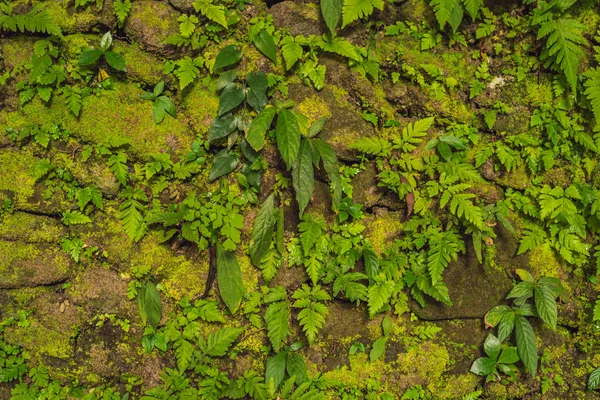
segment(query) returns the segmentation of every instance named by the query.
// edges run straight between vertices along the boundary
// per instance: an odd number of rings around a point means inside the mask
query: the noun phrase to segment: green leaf
[[[557,19],[551,19],[541,25],[538,31],[537,40],[547,36],[546,46],[547,52],[543,57],[551,60],[555,68],[563,72],[574,94],[576,95],[580,59],[584,57],[582,46],[587,44],[587,40],[584,38],[583,33],[586,29],[585,25],[574,19],[561,18]]]
[[[224,248],[219,244],[217,244],[217,279],[220,295],[226,305],[233,315],[238,309],[245,291],[239,264],[233,252],[222,249]]]
[[[279,111],[276,128],[276,139],[278,148],[281,155],[287,166],[288,170],[292,167],[298,155],[300,144],[300,128],[296,116],[286,108]]]
[[[229,28],[228,27],[227,19],[225,13],[225,9],[223,5],[217,5],[208,0],[197,0],[193,2],[193,6],[197,12],[200,12],[210,20],[217,23],[225,28]]]
[[[242,56],[242,50],[236,45],[231,44],[225,47],[219,52],[216,58],[215,62],[213,66],[213,71],[217,71],[224,68],[228,67],[237,63],[241,60]]]
[[[330,185],[332,189],[332,208],[334,212],[338,213],[341,202],[342,192],[342,185],[341,176],[339,170],[339,164],[335,153],[330,145],[326,142],[320,139],[312,139],[311,143],[316,147],[319,152],[324,167],[330,181]]]
[[[286,351],[281,351],[267,361],[265,377],[265,381],[268,385],[270,380],[273,380],[273,384],[275,388],[278,388],[285,376],[286,368],[286,363],[288,352]]]
[[[375,341],[369,354],[370,363],[371,362],[373,362],[381,358],[385,353],[385,348],[387,340],[387,337],[383,336],[382,336]]]
[[[322,14],[327,26],[331,33],[335,33],[336,28],[342,13],[343,0],[321,0],[320,4]]]
[[[366,275],[368,276],[370,282],[373,282],[374,277],[379,273],[379,260],[374,250],[370,246],[363,249],[363,256]]]
[[[514,347],[510,346],[503,349],[498,359],[498,363],[503,364],[513,364],[519,361],[519,357],[517,353],[517,349]]]
[[[295,65],[297,61],[301,59],[303,55],[303,49],[301,45],[296,42],[290,37],[285,37],[282,41],[282,46],[281,48],[284,60],[285,60],[285,66],[288,71]]]
[[[265,314],[265,320],[267,328],[267,334],[275,351],[279,351],[285,343],[286,339],[292,333],[289,327],[290,309],[290,305],[289,301],[279,301],[269,305]]]
[[[463,0],[463,3],[465,8],[474,22],[477,17],[479,12],[479,11],[483,5],[484,5],[483,0]]]
[[[71,225],[84,224],[91,223],[91,219],[87,216],[81,212],[76,210],[74,211],[67,211],[62,213],[62,217],[61,221],[67,226]]]
[[[429,4],[433,7],[436,18],[442,30],[445,26],[445,24],[449,22],[452,16],[453,11],[456,7],[460,7],[460,3],[459,0],[431,0]]]
[[[112,45],[113,39],[111,34],[110,31],[107,31],[102,37],[100,43],[100,48],[102,51],[106,51]]]
[[[255,266],[259,267],[263,258],[268,251],[272,242],[273,233],[276,220],[276,213],[274,201],[275,194],[273,192],[263,203],[255,220],[251,238],[252,244],[249,251],[252,260]]]
[[[370,16],[373,12],[375,7],[376,8],[382,11],[384,4],[383,0],[345,0],[342,11],[343,19],[342,29],[350,23],[359,19]]]
[[[154,119],[156,124],[160,124],[163,120],[166,114],[168,114],[175,118],[176,114],[175,103],[169,97],[165,96],[160,96],[156,98],[153,104],[153,113]]]
[[[208,137],[208,141],[211,142],[215,140],[221,139],[228,136],[235,131],[236,127],[236,122],[235,118],[232,113],[228,113],[216,118],[213,122],[210,128]]]
[[[224,327],[209,335],[206,343],[200,342],[201,350],[206,354],[213,357],[221,357],[225,355],[230,347],[244,330],[244,328],[236,328]]]
[[[246,139],[250,145],[254,150],[259,151],[264,147],[265,140],[265,136],[267,131],[270,127],[274,117],[276,113],[276,107],[267,107],[262,110],[254,119],[247,132]]]
[[[530,282],[521,282],[515,286],[506,297],[507,299],[516,298],[522,298],[526,299],[532,297],[534,288],[536,285]]]
[[[246,99],[249,105],[256,111],[260,113],[265,107],[267,103],[267,94],[268,82],[267,77],[264,73],[259,71],[247,74],[248,93],[247,91]]]
[[[325,220],[321,217],[312,217],[310,214],[306,214],[304,217],[302,222],[298,225],[300,233],[300,238],[305,257],[310,254],[313,247],[318,239],[323,233],[326,227]]]
[[[134,189],[130,187],[126,187],[119,195],[119,198],[124,200],[120,206],[120,217],[122,224],[124,230],[132,241],[136,241],[142,238],[147,229],[142,212],[144,209],[144,204],[141,202],[148,202],[148,197],[142,189]]]
[[[292,171],[293,186],[295,191],[296,199],[299,205],[299,212],[301,217],[312,196],[314,184],[314,174],[311,149],[308,140],[302,140],[297,158]]]
[[[273,37],[266,30],[262,30],[261,32],[254,36],[253,41],[254,44],[258,50],[270,59],[273,63],[277,65],[276,50],[276,46]]]
[[[591,68],[584,73],[584,76],[587,78],[584,83],[585,88],[586,88],[584,93],[587,98],[590,102],[595,119],[596,123],[596,129],[600,128],[600,66],[595,68]]]
[[[233,70],[226,71],[220,74],[216,85],[216,89],[217,91],[221,91],[223,89],[227,86],[235,81],[238,75],[238,71],[235,69],[231,69]]]
[[[85,66],[90,65],[96,62],[100,57],[103,53],[101,50],[97,49],[88,49],[90,50],[85,50],[80,56],[78,62],[79,66]]]
[[[156,329],[162,317],[162,307],[161,303],[160,294],[157,289],[153,282],[147,282],[145,285],[143,304],[144,312],[147,318],[149,323]]]
[[[525,317],[518,315],[515,319],[515,328],[517,348],[518,354],[527,370],[534,378],[536,376],[538,355],[537,354],[537,348],[533,329]]]
[[[540,318],[549,325],[552,329],[556,329],[557,317],[557,306],[556,302],[555,297],[551,291],[547,287],[540,285],[536,285],[534,292],[535,292],[535,301],[536,309]]]
[[[311,288],[307,284],[303,284],[301,288],[297,289],[292,296],[296,300],[293,304],[293,308],[302,308],[298,315],[298,319],[306,335],[308,341],[311,346],[314,342],[317,334],[324,324],[325,318],[329,312],[327,307],[321,301],[329,300],[330,296],[318,284]]]
[[[218,116],[221,116],[226,113],[234,109],[240,105],[244,101],[245,97],[245,93],[242,87],[232,83],[227,86],[223,91],[220,97],[219,105]]]
[[[111,51],[108,51],[104,53],[105,58],[109,66],[119,71],[126,72],[126,70],[127,72],[125,59],[120,55],[116,53]]]
[[[211,182],[220,177],[228,174],[235,170],[239,162],[239,158],[237,154],[233,152],[228,151],[227,149],[223,149],[216,155],[213,161],[209,175],[209,180]]]
[[[487,357],[481,357],[476,360],[471,367],[470,372],[474,373],[474,374],[482,376],[486,376],[492,373],[495,369],[496,361]]]
[[[600,387],[600,368],[596,368],[590,375],[588,381],[588,390],[594,390]]]
[[[127,186],[128,168],[126,164],[127,158],[126,154],[120,152],[110,156],[109,161],[108,159],[108,164],[111,170],[117,179],[123,186]]]
[[[489,334],[486,339],[484,343],[484,351],[491,359],[496,360],[500,354],[501,348],[501,343],[499,339],[495,336],[493,334]]]
[[[304,358],[298,353],[294,352],[290,352],[287,357],[286,370],[290,377],[296,377],[295,382],[297,385],[301,385],[305,381],[307,374],[307,367]]]

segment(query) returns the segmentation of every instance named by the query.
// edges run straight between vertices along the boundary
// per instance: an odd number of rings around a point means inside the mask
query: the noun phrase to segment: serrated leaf
[[[370,16],[373,12],[375,7],[376,8],[382,11],[384,4],[383,0],[345,0],[343,5],[342,12],[343,20],[342,29],[350,23],[359,19],[360,18],[364,18]]]
[[[527,370],[534,378],[536,376],[538,355],[537,354],[537,348],[533,329],[525,317],[521,316],[516,316],[515,321],[515,328],[517,348],[518,354]]]
[[[278,114],[276,129],[276,141],[281,156],[285,162],[288,170],[293,166],[298,155],[300,144],[300,129],[297,118],[293,113],[286,109],[281,109]]]
[[[600,387],[600,368],[596,368],[590,375],[588,379],[588,390],[594,390]]]
[[[245,329],[243,328],[236,328],[224,327],[209,335],[205,344],[201,342],[201,350],[206,354],[213,357],[220,357],[224,356],[235,341]]]
[[[67,211],[62,213],[62,217],[61,221],[66,225],[71,225],[84,224],[91,223],[91,219],[80,211]]]
[[[108,51],[104,53],[105,58],[109,66],[119,71],[125,72],[127,71],[125,59],[120,55],[119,54],[112,51]]]
[[[290,310],[289,311],[290,305],[289,301],[281,301],[270,304],[265,314],[265,320],[267,328],[267,333],[274,350],[279,351],[283,346],[287,338],[291,333],[289,326]]]
[[[549,325],[552,329],[556,329],[557,317],[557,306],[556,302],[555,297],[551,291],[546,287],[541,285],[537,285],[534,290],[535,294],[535,301],[536,309],[540,318]]]

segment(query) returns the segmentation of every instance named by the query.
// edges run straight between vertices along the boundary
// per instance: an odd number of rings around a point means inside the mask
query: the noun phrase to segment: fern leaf
[[[225,28],[228,28],[227,20],[224,7],[221,5],[214,5],[212,0],[197,0],[193,2],[193,6],[197,12],[201,13],[210,20],[219,24]]]
[[[148,202],[148,196],[140,189],[135,189],[128,187],[119,194],[119,198],[125,199],[120,206],[120,217],[122,224],[124,230],[132,241],[137,241],[141,239],[146,232],[147,228],[142,212],[144,208],[144,204],[141,202]]]
[[[289,326],[290,310],[289,312],[290,305],[290,301],[282,301],[280,302],[275,302],[268,307],[265,316],[265,320],[267,327],[267,334],[275,351],[279,351],[283,346],[287,338],[291,333]]]
[[[544,231],[540,228],[536,227],[532,227],[524,232],[518,250],[517,255],[520,255],[539,246],[545,239],[546,236]]]
[[[542,24],[538,32],[537,38],[540,39],[547,36],[546,48],[547,52],[547,57],[552,61],[552,65],[564,74],[574,94],[577,94],[577,77],[581,58],[584,54],[580,46],[588,44],[583,35],[586,26],[573,19],[560,18],[560,19],[548,21]]]
[[[126,186],[127,182],[128,170],[126,163],[127,163],[127,157],[124,153],[120,153],[111,156],[108,161],[108,164],[111,170],[117,179],[121,184],[121,185]]]
[[[596,322],[596,321],[600,321],[600,299],[596,300],[593,312],[593,321]]]
[[[388,140],[384,139],[369,137],[365,137],[358,140],[350,146],[352,148],[358,150],[363,153],[373,155],[384,157],[390,155],[391,149],[392,146]]]
[[[294,41],[295,40],[287,35],[282,41],[282,45],[281,47],[282,53],[285,63],[286,70],[290,70],[296,63],[296,62],[302,58],[303,52],[301,45]]]
[[[450,232],[445,232],[445,233],[432,236],[429,241],[430,248],[428,254],[428,268],[433,285],[440,281],[443,270],[447,267],[451,260],[457,257],[459,248],[459,244],[456,239],[455,235]]]
[[[301,288],[294,293],[293,298],[297,300],[292,307],[302,309],[298,315],[299,321],[310,345],[313,343],[319,330],[321,329],[325,321],[328,311],[327,307],[321,301],[331,300],[329,294],[322,289],[319,284],[311,288],[304,283]]]
[[[182,373],[189,368],[193,355],[194,349],[192,343],[180,337],[174,344],[175,350],[175,354],[178,368]]]
[[[209,335],[206,342],[200,341],[200,349],[206,354],[213,357],[223,357],[234,342],[244,330],[244,328],[234,328],[224,327]]]
[[[91,219],[80,211],[67,211],[62,214],[62,220],[63,224],[67,225],[86,224],[91,222]]]
[[[596,128],[600,128],[600,67],[592,68],[585,72],[584,75],[587,79],[584,83],[585,88],[586,88],[584,93],[587,98],[591,103],[592,109],[596,122]]]
[[[321,217],[313,217],[308,214],[303,218],[303,221],[299,224],[300,238],[304,252],[304,255],[307,256],[310,254],[313,247],[316,243],[318,239],[323,233],[326,227],[325,220]]]
[[[455,9],[460,6],[459,0],[431,0],[429,4],[433,7],[436,18],[442,30],[446,24],[450,22],[454,12],[456,13]]]
[[[473,20],[474,22],[478,15],[479,11],[483,5],[483,0],[462,0],[464,7],[469,14],[472,20]]]
[[[342,29],[347,25],[354,21],[358,20],[358,19],[370,16],[373,12],[375,7],[376,8],[382,11],[384,4],[383,0],[345,0],[343,5],[342,14],[343,20]]]
[[[470,199],[475,197],[475,194],[464,193],[454,194],[450,203],[450,212],[460,218],[464,215],[465,219],[479,229],[483,229],[483,212],[481,208],[473,204]]]
[[[370,317],[372,317],[381,311],[388,303],[394,290],[394,283],[391,281],[384,280],[374,285],[369,288],[368,295],[368,303],[369,313]]]

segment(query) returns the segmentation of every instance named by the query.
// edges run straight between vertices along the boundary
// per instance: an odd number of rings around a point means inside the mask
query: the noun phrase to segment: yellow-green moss
[[[445,346],[430,341],[426,341],[408,349],[406,353],[398,354],[396,366],[400,373],[418,378],[428,385],[435,384],[446,370],[450,361],[450,357],[448,351]]]
[[[0,193],[5,192],[10,192],[14,193],[11,197],[16,208],[21,208],[34,193],[35,179],[33,175],[33,167],[39,160],[33,156],[32,150],[17,151],[10,149],[0,150],[0,164],[2,167],[2,173],[0,173]]]
[[[380,254],[391,244],[395,236],[397,236],[402,226],[402,222],[403,216],[401,212],[389,212],[387,213],[367,218],[364,223],[367,227],[366,235],[365,235],[372,245],[375,251]]]
[[[98,21],[98,11],[94,8],[89,8],[85,9],[79,8],[76,13],[68,12],[66,2],[62,0],[51,0],[43,2],[52,18],[60,27],[65,32],[70,32],[85,31],[92,26]]]
[[[0,53],[4,62],[6,70],[19,66],[23,66],[28,63],[33,53],[33,44],[36,40],[29,37],[19,36],[15,37],[0,39]]]
[[[12,214],[7,214],[0,225],[0,237],[21,240],[27,242],[37,242],[58,243],[64,233],[62,226],[56,220],[46,217],[35,216],[27,213],[16,212]]]
[[[567,270],[557,256],[555,251],[552,249],[548,243],[545,243],[530,251],[530,266],[532,270],[537,277],[547,276],[561,278],[565,278]]]
[[[475,390],[479,382],[479,378],[474,374],[468,373],[469,374],[456,375],[452,375],[440,382],[433,391],[432,391],[436,399],[459,399]]]
[[[185,96],[182,100],[182,104],[185,114],[189,119],[189,123],[196,133],[201,135],[206,136],[213,121],[217,113],[219,103],[219,99],[214,90],[213,83],[208,87],[200,84],[194,86]]]
[[[113,50],[122,55],[126,62],[128,76],[152,86],[156,84],[163,79],[164,63],[153,55],[142,50],[139,45],[135,43],[131,44],[126,44],[122,42],[115,42]]]
[[[316,121],[321,118],[330,118],[332,114],[326,102],[322,98],[317,95],[314,95],[307,98],[297,105],[297,109],[305,116],[307,117],[309,126],[313,124]]]
[[[33,320],[28,327],[14,327],[8,328],[4,336],[7,343],[18,345],[30,351],[30,353],[35,359],[40,355],[55,357],[62,359],[70,359],[73,355],[73,349],[69,337],[53,330],[47,328],[37,321]]]
[[[205,250],[204,256],[199,256],[195,262],[182,255],[176,255],[167,245],[159,243],[159,235],[155,232],[149,232],[147,236],[139,243],[139,246],[133,254],[131,260],[131,265],[148,265],[152,266],[152,273],[164,277],[161,281],[167,295],[175,300],[179,300],[185,296],[193,298],[197,296],[203,292],[206,280],[208,269],[208,254]]]
[[[24,106],[22,112],[11,112],[0,115],[0,131],[8,127],[20,128],[29,123],[44,125],[53,124],[62,121],[65,127],[76,137],[88,142],[99,143],[105,141],[107,137],[114,135],[129,138],[131,142],[131,150],[139,154],[151,152],[163,152],[168,151],[181,155],[188,152],[195,137],[193,133],[189,131],[181,115],[176,119],[168,117],[159,125],[155,124],[152,112],[152,103],[141,99],[142,90],[134,84],[115,82],[115,90],[105,90],[89,96],[84,99],[81,114],[79,118],[74,117],[66,108],[64,101],[61,97],[54,100],[51,106],[46,106],[37,98]]]

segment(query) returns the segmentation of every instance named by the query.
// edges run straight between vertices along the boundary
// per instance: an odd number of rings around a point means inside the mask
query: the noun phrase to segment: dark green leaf
[[[389,336],[393,327],[393,324],[391,318],[387,316],[385,316],[382,322],[382,326],[383,336]]]
[[[313,138],[315,136],[320,133],[323,128],[324,125],[328,119],[329,118],[323,117],[322,117],[311,125],[308,132],[308,136],[309,138]]]
[[[248,92],[246,98],[249,105],[256,111],[260,113],[265,107],[267,103],[267,95],[268,81],[266,75],[262,72],[254,72],[247,75]]]
[[[331,33],[335,33],[335,30],[339,21],[341,17],[342,13],[343,0],[321,0],[320,4],[322,14],[327,26]]]
[[[293,352],[289,352],[287,358],[286,369],[289,376],[296,376],[295,384],[299,385],[303,383],[306,377],[307,373],[307,369],[306,364],[304,360],[300,354]]]
[[[492,373],[495,369],[496,361],[487,357],[481,357],[475,361],[471,367],[470,372],[482,376],[486,376]]]
[[[167,113],[173,117],[176,117],[175,105],[173,101],[169,97],[165,96],[159,96],[154,102],[153,107],[153,111],[154,119],[157,124],[161,123]]]
[[[233,252],[224,250],[220,244],[217,244],[217,278],[220,295],[226,305],[232,314],[236,312],[239,306],[245,290],[242,278],[240,267]]]
[[[535,377],[537,370],[537,359],[538,361],[537,349],[534,332],[532,327],[525,317],[521,316],[516,316],[515,321],[515,325],[516,341],[518,354],[528,372],[534,377]]]
[[[314,173],[312,160],[312,156],[308,140],[302,140],[296,161],[292,170],[292,181],[296,197],[299,207],[300,217],[301,217],[312,196],[314,185]]]
[[[255,35],[253,39],[253,42],[257,49],[271,60],[273,63],[277,64],[276,51],[276,46],[273,38],[266,30],[262,30],[259,34]]]
[[[151,282],[147,282],[145,286],[144,295],[144,303],[143,307],[149,323],[155,328],[157,327],[162,317],[162,309],[160,295],[155,285]]]
[[[300,145],[300,130],[298,122],[294,114],[285,108],[279,111],[276,128],[276,140],[279,151],[289,170],[297,158]]]
[[[108,51],[104,53],[105,58],[109,66],[119,71],[126,72],[126,63],[124,58],[120,55],[116,53],[111,51]]]
[[[86,66],[95,63],[100,57],[103,54],[101,50],[97,49],[88,49],[90,50],[85,50],[80,56],[78,62],[79,66]]]
[[[210,128],[208,138],[209,142],[223,138],[229,136],[236,128],[236,122],[233,114],[229,113],[216,118],[213,122]]]
[[[223,149],[216,155],[213,161],[211,169],[209,175],[209,181],[212,181],[235,170],[239,162],[239,159],[237,154],[233,152],[229,152],[227,149]]]
[[[369,281],[372,282],[374,278],[379,272],[379,261],[377,255],[374,250],[370,247],[365,247],[363,250],[363,254],[365,270],[366,274],[369,278]]]
[[[339,207],[341,203],[342,189],[341,177],[339,171],[339,166],[337,158],[333,149],[328,143],[320,139],[313,139],[312,142],[319,152],[325,169],[329,178],[333,193],[332,198],[332,208],[334,212],[339,212]]]
[[[283,206],[281,206],[278,211],[277,221],[276,242],[276,247],[278,251],[282,254],[284,253],[284,228],[285,230],[284,223],[284,211]]]
[[[267,362],[265,378],[267,385],[272,378],[274,385],[277,389],[285,377],[286,367],[286,363],[288,352],[284,350],[269,359]]]
[[[501,343],[499,339],[495,336],[493,334],[489,334],[486,339],[484,344],[484,348],[485,352],[491,359],[496,360],[498,357],[500,353],[501,347]]]
[[[264,202],[260,209],[255,221],[251,237],[252,245],[249,251],[252,260],[255,265],[259,267],[264,256],[269,250],[272,240],[276,218],[275,212],[274,193],[272,193]]]
[[[276,108],[272,107],[267,107],[260,112],[254,119],[250,127],[247,132],[246,139],[250,145],[254,150],[259,151],[264,147],[266,133],[270,126],[276,113]]]
[[[216,90],[219,91],[223,89],[235,81],[236,77],[237,79],[238,71],[235,69],[221,73],[218,79],[216,86]]]
[[[219,105],[218,116],[221,116],[226,113],[234,109],[241,104],[244,100],[245,96],[244,89],[240,87],[234,83],[231,83],[224,89],[220,97]]]
[[[519,361],[519,357],[517,353],[517,351],[515,347],[509,346],[511,347],[508,347],[504,348],[498,359],[498,363],[505,364],[513,364]]]
[[[213,70],[216,71],[226,67],[230,66],[239,62],[242,56],[242,50],[236,45],[228,45],[221,50],[217,56],[215,62],[213,66]]]
[[[515,298],[521,298],[525,299],[529,298],[533,296],[533,291],[535,284],[528,282],[521,282],[514,287],[506,298],[508,299]]]

